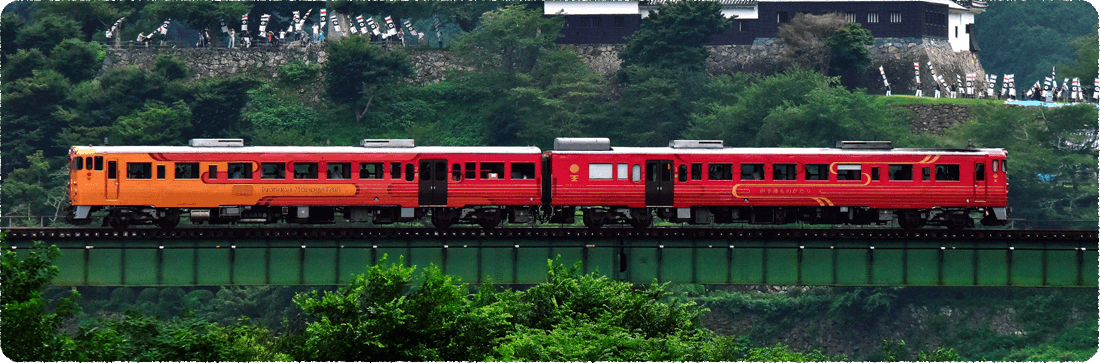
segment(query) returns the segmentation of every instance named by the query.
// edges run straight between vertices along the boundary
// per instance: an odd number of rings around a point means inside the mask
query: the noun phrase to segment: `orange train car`
[[[505,219],[519,224],[534,221],[540,203],[541,151],[534,147],[416,147],[411,140],[363,140],[360,147],[245,147],[241,139],[195,139],[187,146],[72,146],[69,192],[72,207],[67,219],[74,224],[91,223],[90,213],[102,208],[109,211],[103,222],[119,229],[138,223],[152,223],[164,228],[174,228],[185,213],[192,223],[271,223],[283,220],[300,223],[333,223],[341,213],[348,222],[370,221],[377,224],[417,220],[432,210],[432,222],[441,228],[457,223],[475,223],[490,229]]]
[[[547,163],[553,181],[549,191],[553,205],[562,215],[571,216],[573,210],[581,209],[584,224],[594,228],[609,223],[628,223],[638,228],[650,225],[654,213],[663,220],[695,224],[724,223],[782,224],[797,222],[828,224],[876,224],[896,220],[903,228],[916,228],[925,225],[940,225],[952,228],[973,227],[972,214],[979,214],[984,225],[1003,225],[1006,215],[1008,182],[1005,149],[914,149],[894,148],[887,142],[842,142],[835,148],[724,148],[721,141],[675,140],[667,147],[611,147],[607,139],[558,139]]]

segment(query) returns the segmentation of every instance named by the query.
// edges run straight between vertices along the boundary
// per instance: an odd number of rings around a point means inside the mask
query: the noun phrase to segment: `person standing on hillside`
[[[235,44],[236,34],[234,29],[229,29],[229,40],[228,47],[230,48],[234,48]]]

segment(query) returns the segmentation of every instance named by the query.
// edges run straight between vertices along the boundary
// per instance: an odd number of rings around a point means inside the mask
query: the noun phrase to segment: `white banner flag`
[[[382,36],[382,34],[379,29],[379,26],[372,17],[367,17],[366,22],[372,34],[376,36]]]
[[[974,85],[976,80],[976,73],[967,73],[966,76],[966,94],[973,96],[975,93],[975,89]]]
[[[263,35],[266,31],[266,29],[270,16],[269,14],[263,14],[261,17],[261,22],[259,28],[259,33]]]
[[[241,20],[241,30],[242,32],[247,31],[248,21],[249,14],[243,14]]]
[[[385,20],[387,27],[387,33],[386,31],[387,36],[393,36],[397,34],[397,31],[396,26],[393,21],[391,16],[387,16],[386,15]]]
[[[419,37],[420,36],[419,34],[413,27],[410,20],[405,20],[403,24],[405,25],[405,26],[409,31],[411,35]]]
[[[363,15],[356,16],[356,20],[358,25],[362,30],[362,32],[364,35],[368,34],[368,28]]]
[[[327,9],[323,8],[320,11],[320,24],[321,28],[324,28],[328,20],[327,11]]]

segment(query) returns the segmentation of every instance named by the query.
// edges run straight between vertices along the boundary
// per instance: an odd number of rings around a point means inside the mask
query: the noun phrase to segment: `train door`
[[[646,160],[646,193],[645,197],[647,206],[656,207],[668,207],[673,206],[674,198],[674,187],[672,175],[673,168],[673,164],[671,160]]]
[[[424,159],[420,161],[419,196],[419,204],[422,206],[447,206],[447,159]]]
[[[974,165],[974,200],[980,202],[986,201],[988,188],[988,178],[985,163],[983,162],[976,162]]]
[[[107,176],[107,182],[105,183],[106,189],[106,200],[117,200],[118,198],[120,188],[118,174],[117,160],[108,160],[106,178]]]

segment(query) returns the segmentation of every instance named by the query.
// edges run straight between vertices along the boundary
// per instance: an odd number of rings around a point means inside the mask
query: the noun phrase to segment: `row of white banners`
[[[1060,88],[1054,75],[1055,71],[1052,67],[1052,77],[1046,77],[1042,85],[1037,81],[1033,87],[1026,92],[1026,97],[1032,97],[1038,88],[1042,92],[1040,97],[1057,98],[1064,98],[1074,101],[1083,101],[1087,98],[1085,89],[1078,78],[1064,78]],[[967,73],[965,85],[959,89],[963,94],[973,96],[977,92],[981,94],[992,96],[996,94],[994,90],[998,75],[987,75],[986,79],[987,89],[983,92],[975,88],[975,82],[977,77],[976,73]],[[1000,97],[1007,97],[1012,100],[1017,97],[1015,86],[1014,74],[1004,74],[1002,82]],[[935,97],[939,97],[940,89],[949,89],[942,75],[937,75],[930,61],[927,65],[937,87]],[[921,82],[920,75],[920,63],[914,62],[914,74],[917,85],[916,97],[924,96],[920,87]],[[1100,101],[1100,78],[1095,78],[1093,91],[1091,97],[1093,101]],[[890,95],[890,85],[885,75],[884,68],[880,65],[879,70],[888,95]],[[963,85],[962,78],[956,74],[956,85]],[[956,91],[950,91],[953,98]]]
[[[384,39],[404,33],[393,21],[392,16],[388,16],[384,18],[387,28],[383,32],[373,17],[360,15],[355,18],[355,23],[348,21],[344,15],[333,13],[331,17],[326,9],[320,9],[320,25],[322,29],[331,21],[334,31],[344,35],[355,34],[372,34]],[[299,11],[293,11],[293,19],[292,24],[286,32],[301,31],[312,11],[310,8],[302,17]],[[404,25],[414,37],[423,38],[424,33],[416,31],[409,20],[405,20]],[[262,14],[259,29],[261,34],[267,31],[267,27],[270,14]],[[241,16],[241,32],[248,31],[249,13]],[[229,32],[223,21],[222,26],[222,32]]]
[[[320,28],[324,28],[330,20],[335,31],[345,35],[354,34],[372,34],[384,39],[404,33],[394,22],[391,16],[386,16],[384,20],[386,24],[386,30],[382,31],[373,17],[360,15],[355,18],[355,23],[348,21],[344,15],[333,13],[330,19],[327,9],[320,9]],[[299,11],[293,11],[293,19],[292,24],[286,32],[301,31],[312,11],[310,8],[302,17]],[[141,33],[137,40],[142,41],[157,33],[166,36],[171,19],[167,19],[159,27],[148,35]],[[125,17],[117,20],[105,33],[106,38],[111,38],[118,33],[119,28]],[[264,14],[260,17],[259,34],[263,34],[267,31],[270,15]],[[403,24],[408,30],[410,34],[419,38],[423,38],[425,34],[414,29],[410,20],[405,20]],[[249,13],[241,16],[241,32],[248,32],[248,25]],[[221,22],[221,32],[226,33],[230,32],[225,22]]]

